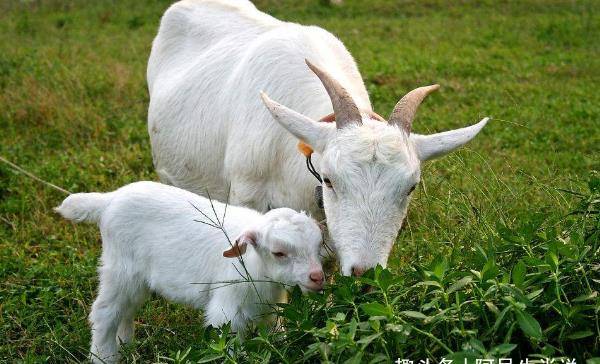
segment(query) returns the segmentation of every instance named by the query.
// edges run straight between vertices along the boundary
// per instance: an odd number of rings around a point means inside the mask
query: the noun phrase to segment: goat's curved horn
[[[389,122],[391,124],[395,124],[400,126],[405,130],[407,134],[410,134],[413,119],[419,106],[425,97],[440,87],[437,83],[434,85],[420,87],[409,92],[397,103],[390,117]]]
[[[318,76],[326,90],[331,100],[336,119],[336,125],[338,129],[340,129],[349,124],[355,123],[361,125],[362,123],[362,118],[359,109],[346,89],[336,80],[329,75],[329,74],[317,67],[309,61],[305,60],[306,63],[311,70]]]

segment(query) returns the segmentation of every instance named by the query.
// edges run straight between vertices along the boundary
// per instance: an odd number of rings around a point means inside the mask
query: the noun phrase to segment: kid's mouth
[[[319,292],[323,290],[323,288],[322,286],[316,287],[318,286],[311,286],[304,284],[298,284],[307,291],[315,292]]]

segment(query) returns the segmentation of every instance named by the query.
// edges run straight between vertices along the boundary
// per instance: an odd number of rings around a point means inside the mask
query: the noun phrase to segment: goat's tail
[[[61,205],[55,208],[54,210],[67,219],[76,222],[80,222],[99,223],[103,212],[112,200],[112,193],[77,193],[69,196],[63,201]]]

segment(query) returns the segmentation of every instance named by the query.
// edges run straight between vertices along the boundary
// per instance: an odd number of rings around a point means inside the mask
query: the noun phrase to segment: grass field
[[[137,342],[123,352],[127,361],[181,361],[187,348],[189,360],[213,355],[219,361],[295,361],[306,347],[309,361],[375,360],[414,355],[439,359],[453,351],[465,355],[522,357],[533,354],[599,362],[600,351],[599,300],[600,281],[598,215],[600,152],[600,4],[596,1],[487,1],[479,2],[347,0],[340,6],[330,6],[326,1],[258,0],[256,6],[281,19],[319,25],[339,36],[356,59],[377,112],[387,116],[395,103],[408,89],[439,82],[443,89],[423,103],[413,129],[423,133],[464,126],[489,115],[494,119],[467,148],[424,166],[423,178],[389,263],[394,278],[377,271],[361,284],[344,280],[327,292],[348,298],[333,309],[318,297],[294,298],[287,313],[289,336],[264,332],[248,346],[249,355],[228,350],[238,339],[215,330],[203,330],[200,313],[153,298],[137,317]],[[155,180],[146,128],[147,95],[145,69],[152,40],[169,1],[18,1],[10,0],[0,3],[0,154],[40,177],[74,192],[107,191],[137,180]],[[97,228],[66,223],[51,211],[65,196],[0,164],[0,362],[85,361],[90,335],[86,320],[96,287],[95,266],[101,248]],[[355,293],[356,285],[371,283],[379,288],[369,295]],[[323,316],[311,321],[305,317],[307,306]]]

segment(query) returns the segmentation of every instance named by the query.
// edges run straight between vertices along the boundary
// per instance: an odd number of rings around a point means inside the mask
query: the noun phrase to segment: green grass
[[[287,341],[278,333],[264,333],[248,345],[249,356],[271,355],[272,362],[282,361],[267,343],[283,348],[291,361],[309,346],[315,362],[328,353],[347,353],[327,357],[335,362],[357,354],[368,360],[391,349],[390,357],[417,354],[438,359],[447,354],[442,345],[416,329],[435,337],[451,350],[472,355],[476,347],[488,354],[504,342],[518,344],[508,355],[540,354],[574,356],[581,360],[599,355],[598,298],[584,298],[599,289],[597,204],[586,215],[563,217],[582,206],[578,197],[560,190],[578,191],[599,198],[586,188],[592,170],[600,170],[600,56],[600,9],[596,1],[490,1],[478,2],[346,0],[342,6],[330,6],[324,1],[259,0],[257,6],[282,19],[323,26],[341,38],[357,60],[377,112],[387,116],[398,99],[411,88],[436,82],[443,88],[422,105],[413,128],[418,132],[431,132],[468,125],[487,115],[495,118],[473,142],[459,152],[423,166],[423,181],[412,202],[406,226],[399,236],[390,261],[394,284],[383,289],[378,277],[373,294],[350,294],[360,309],[345,311],[353,305],[349,300],[333,308],[313,297],[295,297],[291,304],[314,308],[314,321],[287,315],[290,340],[299,333],[298,342]],[[0,154],[39,176],[71,191],[108,191],[133,181],[155,178],[145,124],[148,99],[145,82],[145,68],[152,40],[168,1],[8,1],[0,4]],[[0,361],[84,361],[90,336],[86,319],[96,288],[95,266],[101,248],[97,228],[67,224],[51,212],[64,196],[0,164]],[[136,345],[125,349],[127,360],[163,360],[191,348],[188,358],[228,354],[227,345],[236,345],[236,339],[213,330],[202,330],[200,313],[153,298],[137,317]],[[353,290],[358,283],[341,280],[329,290],[339,300],[341,290]],[[448,314],[430,321],[417,314],[407,316],[401,311],[417,311],[430,318],[442,310]],[[356,339],[330,333],[348,334],[353,321],[360,323]],[[449,286],[463,278],[470,281],[448,296]],[[470,303],[459,309],[469,299],[491,303],[500,311]],[[498,313],[508,306],[507,317],[491,332]],[[489,288],[511,290],[505,295],[485,296]],[[383,332],[371,342],[353,342]],[[544,290],[528,302],[522,296]],[[417,283],[428,281],[438,283],[423,287]],[[556,302],[554,290],[564,289]],[[559,284],[544,278],[561,277]],[[521,259],[527,275],[521,278]],[[581,305],[570,301],[583,296]],[[566,338],[577,333],[584,338]]]

